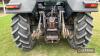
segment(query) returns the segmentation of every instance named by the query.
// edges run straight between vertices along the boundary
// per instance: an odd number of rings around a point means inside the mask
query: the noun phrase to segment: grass
[[[2,1],[1,3],[0,1],[0,7],[4,6],[3,5]]]
[[[21,50],[17,48],[16,47],[15,43],[12,41],[13,39],[10,33],[11,33],[11,28],[10,27],[11,23],[11,19],[9,19],[13,16],[11,15],[7,15],[0,17],[0,56],[100,56],[100,37],[99,39],[100,35],[100,20],[99,22],[100,18],[100,12],[94,12],[96,13],[92,13],[92,14],[94,18],[94,24],[93,22],[94,26],[94,33],[92,37],[92,39],[88,46],[90,48],[95,48],[96,50],[96,52],[94,53],[77,53],[77,51],[72,49],[73,48],[70,48],[66,40],[64,40],[59,43],[54,45],[53,43],[53,45],[49,44],[46,44],[40,41],[33,50],[28,52],[24,52]]]

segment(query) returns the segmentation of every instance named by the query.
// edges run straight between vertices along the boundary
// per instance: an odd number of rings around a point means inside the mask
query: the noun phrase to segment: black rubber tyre
[[[81,48],[85,48],[91,39],[92,31],[93,26],[92,23],[93,19],[90,15],[88,12],[88,14],[86,13],[87,14],[82,14],[78,13],[77,15],[73,17],[74,22],[74,26],[73,29],[74,27],[73,34],[71,36],[70,35],[68,39],[67,39],[71,47],[75,49]]]
[[[29,24],[30,20],[28,16],[29,15],[24,14],[26,15],[22,14],[24,15],[19,14],[15,16],[12,18],[12,33],[14,40],[16,43],[17,47],[22,48],[24,50],[31,50],[35,45],[36,44],[36,40],[32,40],[30,29],[30,22]]]

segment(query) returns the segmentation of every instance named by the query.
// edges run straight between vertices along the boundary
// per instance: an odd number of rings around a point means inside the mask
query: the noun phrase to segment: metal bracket
[[[34,31],[33,29],[33,32],[31,36],[34,38],[39,39],[39,38],[42,34],[41,27],[42,22],[41,24],[42,14],[44,13],[38,12],[40,13],[40,17],[37,29]]]
[[[69,36],[69,32],[65,25],[64,18],[64,14],[63,16],[64,12],[65,11],[60,11],[60,13],[62,21],[62,35],[65,39],[66,38]]]

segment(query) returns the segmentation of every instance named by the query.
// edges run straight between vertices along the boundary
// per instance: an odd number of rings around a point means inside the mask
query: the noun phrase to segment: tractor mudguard
[[[6,5],[10,4],[8,5],[13,4],[11,5],[16,4],[21,4],[19,9],[7,9],[5,10],[7,14],[8,13],[13,13],[11,14],[15,13],[13,14],[20,13],[31,13],[35,7],[36,5],[36,0],[10,0],[10,2]]]
[[[87,3],[91,3],[89,2],[94,3],[98,3],[98,1],[96,0],[71,0],[67,0],[67,2],[74,13],[75,12],[94,12],[98,11],[98,8],[85,8],[84,6],[84,2],[86,1]]]
[[[98,11],[98,8],[85,8],[84,5],[84,1],[88,2],[86,3],[91,3],[89,2],[94,3],[98,3],[100,1],[96,0],[45,0],[43,1],[48,1],[59,2],[63,2],[63,1],[67,3],[68,3],[69,6],[72,10],[74,12],[94,12]],[[68,6],[66,5],[65,5],[67,9],[68,9]]]

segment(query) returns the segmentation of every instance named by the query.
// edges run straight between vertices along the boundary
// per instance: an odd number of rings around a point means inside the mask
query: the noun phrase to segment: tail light
[[[85,8],[97,8],[98,6],[98,4],[84,4]]]
[[[8,9],[19,9],[21,5],[20,3],[13,3],[11,4],[7,4],[5,8]]]
[[[98,6],[98,2],[94,0],[84,0],[84,4],[83,2],[85,8],[97,8]]]
[[[7,8],[5,9],[18,9],[20,7],[15,5],[10,5],[5,7]]]

